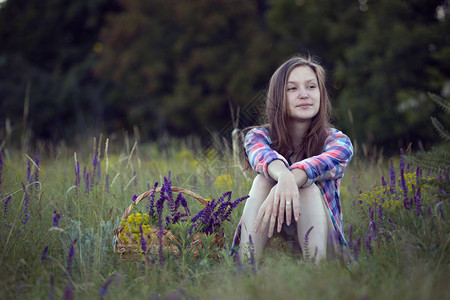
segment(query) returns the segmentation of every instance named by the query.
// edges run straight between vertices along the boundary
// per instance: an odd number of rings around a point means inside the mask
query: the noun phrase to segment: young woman
[[[247,133],[245,139],[245,147],[248,160],[253,169],[258,173],[253,182],[233,244],[233,249],[240,244],[241,256],[248,254],[249,236],[251,236],[256,258],[259,259],[267,242],[274,234],[282,232],[294,232],[295,239],[302,250],[305,258],[305,251],[317,262],[325,257],[330,244],[330,238],[337,236],[342,244],[346,244],[343,232],[341,206],[339,197],[340,181],[353,154],[353,149],[350,139],[344,134],[330,125],[331,106],[325,83],[325,71],[320,65],[309,58],[293,57],[280,66],[273,75],[270,81],[266,103],[266,116],[269,124],[254,128]]]

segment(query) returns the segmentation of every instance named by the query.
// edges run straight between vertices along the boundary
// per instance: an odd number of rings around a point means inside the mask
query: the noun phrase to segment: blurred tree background
[[[271,74],[282,61],[295,54],[307,54],[320,57],[329,74],[329,85],[336,111],[335,126],[347,132],[355,142],[392,151],[412,143],[427,148],[440,139],[430,122],[430,116],[437,116],[448,128],[450,120],[427,98],[426,93],[431,92],[448,99],[450,92],[450,1],[446,0],[213,0],[182,1],[170,0],[100,0],[78,1],[46,0],[7,0],[0,3],[0,141],[9,136],[22,136],[27,132],[32,140],[69,141],[75,137],[131,131],[138,127],[143,140],[155,139],[167,134],[174,136],[197,135],[206,139],[212,130],[227,133],[231,123],[230,106],[241,109],[241,126],[253,125]]]

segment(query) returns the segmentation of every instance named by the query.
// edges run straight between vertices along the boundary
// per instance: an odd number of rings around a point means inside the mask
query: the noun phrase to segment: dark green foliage
[[[105,13],[118,9],[116,2],[104,0],[67,2],[56,0],[39,1],[35,0],[7,0],[0,10],[0,90],[1,98],[0,111],[0,128],[4,128],[6,118],[12,122],[13,136],[18,136],[30,128],[36,139],[65,139],[78,133],[84,133],[90,129],[102,127],[104,103],[100,98],[108,87],[106,80],[93,78],[92,67],[97,55],[93,48],[98,39],[97,33],[103,24]],[[28,106],[24,102],[27,87],[29,90]],[[4,138],[7,133],[0,131],[0,138]],[[23,111],[28,110],[28,115]]]
[[[111,16],[107,25],[101,32],[105,47],[96,66],[97,72],[102,76],[110,76],[116,84],[124,89],[128,100],[125,104],[133,123],[138,124],[147,132],[166,131],[176,135],[184,135],[194,132],[199,134],[206,133],[206,128],[216,130],[224,128],[229,122],[229,101],[235,106],[245,106],[255,95],[258,90],[264,87],[272,66],[267,54],[272,46],[265,41],[270,40],[261,24],[263,17],[252,2],[232,1],[197,1],[193,2],[161,1],[146,2],[130,0],[122,1],[125,11]]]
[[[241,108],[240,127],[253,125],[257,119],[253,107],[259,107],[270,76],[278,64],[296,53],[318,55],[329,72],[329,83],[336,110],[336,126],[347,132],[355,143],[394,151],[412,142],[414,147],[421,142],[427,150],[438,140],[428,116],[434,115],[444,128],[449,125],[440,111],[428,101],[424,91],[430,91],[445,98],[449,96],[450,52],[448,31],[449,7],[447,1],[433,0],[393,1],[389,0],[369,1],[239,0],[197,1],[154,0],[150,1],[127,0],[113,1],[102,0],[65,2],[57,0],[7,0],[0,9],[0,139],[23,135],[29,130],[33,138],[58,140],[94,131],[108,133],[138,128],[144,139],[166,134],[179,135],[195,134],[203,136],[210,131],[231,132],[229,105]],[[7,119],[11,122],[12,133],[4,125]]]

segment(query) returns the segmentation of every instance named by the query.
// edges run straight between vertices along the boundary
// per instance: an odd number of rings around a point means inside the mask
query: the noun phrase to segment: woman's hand
[[[258,214],[255,221],[254,228],[255,234],[259,230],[262,236],[267,226],[269,226],[268,231],[268,237],[271,238],[275,227],[276,219],[276,215],[272,214],[273,207],[273,203],[276,187],[275,185],[271,190],[266,198],[260,207]]]
[[[297,184],[294,175],[288,170],[278,173],[278,183],[274,187],[275,190],[274,195],[272,211],[272,214],[278,221],[277,231],[280,232],[284,221],[285,211],[286,213],[286,224],[290,226],[292,219],[292,209],[294,213],[294,218],[296,222],[301,214],[300,209],[299,193]]]

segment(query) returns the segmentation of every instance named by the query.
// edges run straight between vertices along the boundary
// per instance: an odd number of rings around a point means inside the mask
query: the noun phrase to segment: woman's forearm
[[[269,176],[278,182],[280,178],[279,177],[293,175],[296,183],[296,184],[299,188],[303,186],[306,182],[307,180],[307,175],[305,171],[301,169],[296,168],[296,169],[289,170],[284,163],[280,160],[273,160],[268,166],[268,170]]]

